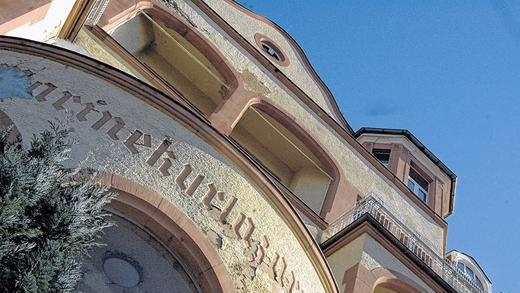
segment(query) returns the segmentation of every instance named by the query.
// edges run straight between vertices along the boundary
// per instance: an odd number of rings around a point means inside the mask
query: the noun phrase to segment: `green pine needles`
[[[10,143],[8,137],[9,131],[0,130],[0,292],[75,292],[77,284],[81,277],[81,260],[97,242],[103,229],[111,225],[104,207],[113,197],[105,188],[95,183],[94,175],[80,175],[73,170],[65,169],[61,164],[67,159],[71,144],[68,135],[68,131],[51,124],[51,129],[34,136],[28,149],[24,149],[20,143]]]

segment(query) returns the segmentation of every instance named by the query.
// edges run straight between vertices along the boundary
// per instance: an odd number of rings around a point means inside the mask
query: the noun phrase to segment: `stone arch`
[[[376,292],[376,289],[381,288],[401,293],[419,293],[425,290],[420,290],[421,286],[417,284],[412,280],[400,273],[390,270],[383,268],[379,268],[371,271],[374,281],[372,287],[372,292]]]
[[[324,287],[326,292],[337,292],[338,290],[331,271],[321,251],[302,221],[298,216],[289,201],[271,181],[267,180],[256,165],[242,152],[237,147],[199,115],[197,115],[178,100],[178,96],[174,95],[175,99],[136,79],[114,68],[74,52],[65,50],[48,45],[27,40],[15,39],[7,37],[0,37],[0,49],[12,51],[17,54],[38,56],[60,64],[69,66],[91,75],[96,78],[101,78],[123,89],[130,94],[167,114],[178,121],[191,126],[199,137],[211,144],[219,151],[225,155],[253,181],[258,185],[280,216],[290,227],[306,252]],[[217,292],[233,292],[230,282],[226,276],[220,282]],[[216,260],[208,267],[225,275],[225,267],[222,262]],[[162,200],[150,200],[152,204],[145,201],[144,206],[151,210],[152,216]],[[137,210],[131,204],[129,210]],[[142,216],[140,211],[134,218]],[[135,201],[134,197],[130,197],[130,202]],[[201,242],[196,245],[207,245]],[[162,198],[160,195],[153,198]],[[129,205],[124,203],[124,207]]]
[[[105,174],[101,181],[118,194],[116,198],[110,203],[109,207],[124,215],[130,220],[141,225],[156,236],[166,247],[178,253],[194,275],[195,280],[201,287],[204,292],[234,292],[235,288],[217,252],[209,240],[181,210],[158,193],[125,178],[114,174]]]
[[[259,109],[268,114],[288,129],[318,156],[322,164],[326,167],[326,171],[330,172],[335,178],[339,179],[339,171],[331,156],[327,153],[322,145],[309,134],[310,133],[297,123],[295,118],[290,114],[282,110],[263,99],[253,100],[249,107],[251,107]]]
[[[152,4],[151,7],[143,10],[157,16],[166,22],[166,24],[179,33],[196,48],[210,61],[212,65],[216,67],[230,85],[232,90],[227,94],[226,98],[229,97],[238,86],[238,82],[236,74],[228,63],[226,59],[213,44],[212,44],[202,35],[195,30],[191,25],[175,16],[175,15],[167,11],[156,4]]]
[[[100,17],[100,21],[90,30],[96,35],[116,52],[128,63],[132,65],[138,72],[147,78],[157,82],[156,87],[167,92],[172,91],[176,93],[183,92],[177,87],[172,85],[165,76],[157,73],[155,69],[146,64],[141,60],[125,50],[124,46],[116,45],[119,41],[114,42],[106,32],[111,29],[132,18],[137,16],[141,13],[145,13],[155,20],[159,20],[166,28],[176,33],[188,43],[201,53],[201,54],[216,70],[223,78],[226,85],[221,87],[219,91],[221,95],[222,100],[215,105],[217,109],[236,91],[239,86],[238,74],[236,72],[216,46],[211,43],[205,36],[198,32],[194,25],[177,14],[171,9],[165,5],[159,5],[150,0],[142,0],[133,2],[123,1],[108,6]],[[203,112],[201,108],[196,106],[191,99],[183,94],[184,100],[193,107],[196,111]],[[209,116],[214,110],[203,114]]]
[[[0,129],[6,129],[10,127],[11,127],[11,132],[8,137],[8,141],[10,142],[14,142],[21,141],[21,135],[18,129],[14,123],[6,113],[1,110],[0,111]]]
[[[288,130],[298,139],[315,155],[326,172],[332,179],[325,195],[321,209],[317,214],[324,218],[329,208],[326,208],[336,195],[340,181],[343,179],[335,161],[332,157],[325,149],[322,144],[315,140],[305,128],[297,123],[295,117],[272,104],[263,97],[252,97],[236,119],[233,124],[234,128],[249,108],[257,109],[268,115]]]

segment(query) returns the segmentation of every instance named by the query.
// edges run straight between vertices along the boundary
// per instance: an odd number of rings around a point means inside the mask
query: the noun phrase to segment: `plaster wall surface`
[[[6,33],[6,35],[29,39],[37,41],[43,42],[56,37],[68,14],[70,12],[75,1],[67,0],[52,0],[49,4],[49,8],[45,12],[45,17],[35,22],[27,22]],[[6,2],[15,1],[17,0],[9,0]],[[12,4],[6,4],[10,7]],[[16,7],[16,5],[11,6]],[[6,5],[5,3],[2,6]]]
[[[206,0],[205,2],[238,31],[249,43],[263,52],[256,43],[255,38],[255,34],[260,33],[269,37],[279,46],[283,53],[289,60],[288,66],[276,66],[287,76],[322,108],[332,116],[335,116],[329,101],[324,92],[310,74],[301,57],[296,50],[280,32],[266,23],[245,13],[237,8],[238,7],[226,1],[214,0]]]
[[[393,290],[381,287],[377,287],[374,291],[374,293],[399,293]]]
[[[348,280],[344,280],[345,272],[360,262],[363,254],[363,249],[366,236],[362,235],[349,243],[335,252],[327,258],[330,267],[338,284],[340,284],[340,288],[341,292],[344,292],[345,287],[343,284]]]
[[[351,282],[369,282],[365,285],[372,286],[372,282],[377,281],[377,269],[383,269],[399,273],[410,280],[401,280],[407,282],[411,281],[416,285],[420,286],[420,292],[436,292],[430,288],[413,272],[409,269],[368,234],[363,234],[358,237],[336,251],[327,258],[329,264],[342,293],[346,287],[353,288]],[[371,279],[364,279],[359,275],[353,279],[348,279],[347,272],[352,268],[359,264],[369,271],[372,275]]]
[[[86,51],[88,52],[87,56],[94,58],[100,61],[110,65],[149,84],[151,83],[148,81],[134,70],[130,69],[132,68],[114,52],[94,36],[93,36],[91,32],[84,28],[82,28],[79,32],[75,40],[75,43],[82,47]]]
[[[42,58],[3,50],[0,54],[0,64],[5,64],[33,72],[32,82],[38,81],[42,84],[33,91],[33,95],[38,95],[45,90],[45,84],[52,83],[57,88],[39,99],[21,99],[15,96],[0,100],[0,109],[10,117],[18,128],[25,144],[29,143],[31,136],[48,127],[47,121],[60,121],[74,130],[72,135],[79,142],[72,148],[71,158],[65,165],[72,167],[89,168],[122,176],[160,194],[184,212],[204,234],[212,231],[222,238],[222,247],[215,247],[226,269],[239,292],[271,292],[278,284],[269,273],[268,263],[280,257],[286,264],[282,283],[289,284],[293,275],[298,280],[301,288],[306,292],[325,292],[322,283],[302,244],[281,213],[273,208],[269,199],[233,162],[195,134],[190,127],[179,122],[173,117],[152,107],[124,90],[85,72]],[[232,223],[242,215],[251,219],[254,226],[251,236],[252,241],[257,241],[265,236],[269,242],[265,257],[256,269],[252,269],[248,257],[251,252],[244,240],[237,239],[227,226],[214,219],[210,211],[205,210],[201,200],[209,188],[210,182],[220,191],[224,192],[222,201],[214,200],[213,204],[222,210],[225,203],[233,197],[238,199],[226,219]],[[169,148],[175,156],[166,176],[161,174],[158,167],[166,159],[162,157],[152,165],[146,162],[165,138],[173,142]],[[189,186],[198,175],[204,176],[198,188],[191,195],[175,181],[189,163],[192,170],[186,177],[185,183]],[[150,136],[150,147],[141,139],[134,146],[138,153],[132,154],[123,142],[137,129]],[[113,117],[119,117],[125,124],[111,137],[109,133],[114,124],[114,118],[97,130],[92,127],[104,114],[108,110]],[[75,97],[65,101],[60,107],[56,104],[66,91]],[[282,267],[278,261],[273,275],[281,274]],[[246,232],[243,226],[239,233],[243,236]],[[83,111],[91,106],[90,111]]]
[[[288,113],[332,156],[338,167],[350,183],[364,195],[372,192],[377,193],[388,209],[402,222],[422,239],[432,244],[431,248],[441,254],[443,250],[443,230],[435,221],[405,195],[392,183],[384,177],[349,144],[313,112],[297,97],[286,88],[273,76],[266,72],[257,61],[228,36],[207,16],[191,3],[179,0],[169,0],[167,4],[161,1],[172,13],[188,19],[199,32],[223,54],[231,65],[238,73],[247,77],[245,87],[261,96],[265,96],[274,106]],[[243,28],[250,27],[250,30],[258,31],[272,38],[276,38],[275,33],[265,26],[260,24],[231,7],[224,1],[217,1],[207,0],[208,4],[225,18],[234,18],[233,24]],[[262,86],[263,92],[257,92],[258,85]],[[339,190],[338,196],[347,196]],[[344,207],[346,212],[351,207]],[[299,75],[305,75],[299,71]]]
[[[433,293],[436,292],[425,283],[413,272],[403,264],[393,255],[389,252],[371,236],[365,234],[360,264],[364,266],[367,270],[372,271],[380,268],[384,268],[401,274],[405,276],[416,284],[420,286],[420,292],[429,292]]]

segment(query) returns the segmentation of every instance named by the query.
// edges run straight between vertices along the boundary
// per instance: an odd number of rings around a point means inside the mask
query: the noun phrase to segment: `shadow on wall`
[[[36,22],[44,18],[51,4],[52,0],[14,0],[10,1],[8,0],[1,4],[2,8],[0,11],[0,35],[4,34],[17,27],[23,25]]]

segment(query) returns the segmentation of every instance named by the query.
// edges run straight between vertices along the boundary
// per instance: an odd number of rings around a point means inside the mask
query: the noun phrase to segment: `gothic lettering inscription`
[[[181,170],[176,175],[170,174],[170,167],[177,158],[170,148],[173,142],[171,138],[165,137],[160,144],[155,147],[151,155],[145,161],[151,167],[155,167],[163,177],[171,177],[178,188],[182,191],[185,196],[193,197],[201,187],[205,185],[205,191],[200,200],[203,211],[207,212],[209,216],[229,231],[228,237],[241,241],[245,246],[244,255],[247,261],[242,278],[242,286],[245,278],[254,278],[258,269],[264,270],[272,280],[288,292],[293,293],[303,292],[300,287],[300,283],[293,271],[287,271],[288,265],[285,257],[276,252],[268,252],[270,245],[267,235],[261,235],[258,239],[254,239],[253,235],[256,228],[253,219],[240,211],[232,213],[238,205],[238,199],[219,190],[213,182],[203,183],[208,178],[203,174],[197,173],[189,163],[184,164]],[[121,141],[132,155],[139,155],[141,147],[152,148],[152,136],[137,129],[130,131],[128,137],[123,137],[121,130],[125,128],[125,121],[120,117],[116,117],[108,110],[98,110],[93,102],[83,100],[69,91],[63,91],[51,104],[56,111],[66,110],[68,103],[78,104],[83,108],[75,116],[79,122],[91,122],[90,127],[95,130],[105,129],[106,135],[115,141]],[[51,100],[51,94],[59,89],[52,83],[36,81],[29,88],[38,103],[44,103]],[[107,103],[97,101],[98,105],[103,106]],[[23,72],[33,73],[28,70]],[[233,213],[235,218],[230,218]]]

